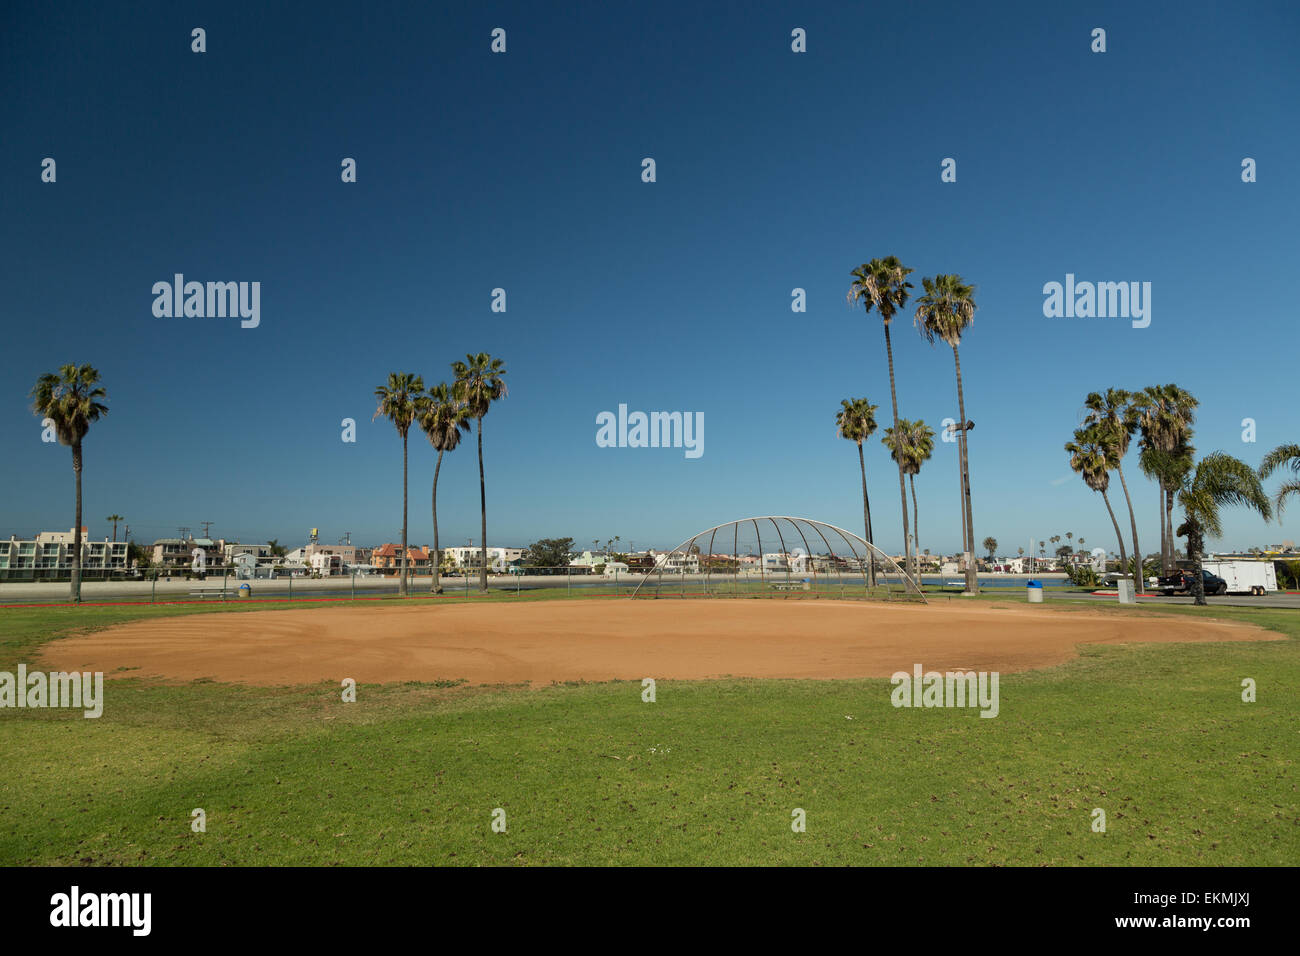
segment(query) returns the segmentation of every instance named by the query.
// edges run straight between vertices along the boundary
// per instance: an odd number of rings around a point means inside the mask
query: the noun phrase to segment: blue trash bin
[[[1043,603],[1043,586],[1041,582],[1036,580],[1027,580],[1027,598],[1029,603]]]

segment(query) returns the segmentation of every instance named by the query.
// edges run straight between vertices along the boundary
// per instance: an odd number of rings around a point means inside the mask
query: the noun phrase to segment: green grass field
[[[1288,635],[1281,642],[1093,647],[1063,667],[1001,678],[1001,716],[982,720],[974,710],[894,710],[887,680],[658,682],[657,703],[642,703],[640,683],[480,688],[423,684],[360,686],[356,704],[343,704],[337,684],[271,690],[200,682],[177,686],[134,679],[106,681],[105,715],[94,721],[68,710],[0,710],[0,863],[9,865],[738,864],[1290,865],[1300,859],[1296,764],[1300,702],[1300,612],[1213,608],[1210,616],[1253,622]],[[0,610],[0,671],[33,666],[39,644],[86,628],[170,614],[243,613],[230,608],[160,607]],[[1240,681],[1249,676],[1258,684],[1258,703],[1242,703]],[[1107,833],[1092,833],[1090,813],[1097,806],[1107,811]],[[194,808],[206,811],[207,833],[190,831]],[[807,832],[791,832],[793,809],[806,810]],[[495,808],[506,811],[506,833],[490,828]],[[1060,600],[1044,606],[1062,614],[1084,605]],[[1201,609],[1180,607],[1138,613],[1203,614]],[[547,600],[546,594],[480,600]],[[1130,609],[1085,607],[1122,615]]]

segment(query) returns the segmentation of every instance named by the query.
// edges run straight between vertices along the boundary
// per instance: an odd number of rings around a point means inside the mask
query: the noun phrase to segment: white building
[[[669,553],[657,553],[652,550],[648,553],[654,560],[656,569],[671,573],[680,573],[695,574],[699,572],[699,554],[685,553],[677,551]]]
[[[441,548],[444,562],[449,558],[452,566],[456,568],[477,569],[481,567],[482,548],[476,546]],[[494,547],[490,546],[486,548],[489,573],[505,573],[512,562],[522,560],[523,549],[512,547]]]
[[[33,539],[19,539],[15,537],[0,541],[0,571],[69,570],[72,565],[74,531],[65,532],[41,532]],[[83,528],[81,548],[81,568],[85,571],[125,571],[128,566],[128,542],[88,541]]]

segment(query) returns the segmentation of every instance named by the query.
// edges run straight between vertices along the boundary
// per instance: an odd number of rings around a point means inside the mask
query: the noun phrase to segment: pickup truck
[[[1195,572],[1187,570],[1176,570],[1172,574],[1159,578],[1157,587],[1164,595],[1168,596],[1178,593],[1192,593],[1192,589],[1195,579]],[[1226,594],[1228,585],[1224,579],[1203,570],[1202,573],[1204,589],[1206,595]]]

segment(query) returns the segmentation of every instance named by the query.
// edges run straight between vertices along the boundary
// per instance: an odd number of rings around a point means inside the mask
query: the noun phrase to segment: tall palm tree
[[[124,517],[115,513],[106,517],[105,520],[113,524],[113,542],[116,542],[117,538],[117,531],[118,523],[124,521]]]
[[[1172,383],[1164,385],[1150,386],[1130,398],[1131,410],[1142,433],[1143,459],[1140,463],[1145,473],[1156,478],[1159,485],[1162,534],[1162,572],[1167,575],[1173,569],[1175,545],[1172,518],[1175,491],[1183,484],[1193,460],[1190,442],[1198,402],[1192,394]]]
[[[855,442],[859,455],[864,507],[864,530],[867,543],[874,545],[864,458],[863,444],[878,428],[874,415],[878,407],[864,398],[841,400],[842,409],[836,414],[837,435],[842,438]],[[869,574],[869,585],[874,587],[876,583],[874,551],[868,553]]]
[[[1134,395],[1122,389],[1110,388],[1104,393],[1091,392],[1085,400],[1086,415],[1085,422],[1099,424],[1113,447],[1111,464],[1119,477],[1129,512],[1135,563],[1134,575],[1137,594],[1144,594],[1144,571],[1134,510],[1122,468],[1122,460],[1127,453],[1134,433],[1138,427],[1140,412]]]
[[[1280,487],[1274,501],[1274,508],[1280,520],[1288,496],[1293,495],[1300,496],[1300,444],[1285,444],[1277,447],[1263,459],[1258,472],[1261,479],[1268,479],[1276,470],[1289,469],[1297,478],[1286,481]]]
[[[1177,493],[1178,502],[1184,512],[1184,518],[1175,535],[1188,538],[1188,557],[1194,566],[1193,591],[1196,605],[1206,605],[1202,572],[1205,537],[1222,537],[1219,508],[1224,505],[1243,505],[1257,512],[1267,521],[1272,513],[1269,499],[1255,470],[1236,458],[1220,452],[1214,452],[1201,459]]]
[[[37,381],[31,392],[33,414],[40,418],[52,420],[59,443],[71,447],[75,480],[75,517],[73,531],[74,536],[70,584],[71,602],[81,602],[81,552],[83,441],[91,425],[108,413],[106,390],[100,384],[100,374],[91,366],[66,364],[56,373],[43,374]]]
[[[487,352],[466,356],[467,362],[455,362],[452,366],[455,376],[454,397],[466,406],[469,416],[476,420],[480,485],[481,513],[481,550],[480,591],[487,592],[486,502],[482,442],[483,419],[493,403],[505,397],[509,392],[503,380],[506,371],[502,360],[492,358]]]
[[[1083,478],[1088,487],[1101,494],[1114,528],[1119,545],[1121,570],[1127,566],[1127,558],[1123,536],[1108,497],[1110,462],[1108,458],[1113,448],[1100,427],[1095,424],[1074,430],[1074,440],[1066,443],[1064,449],[1070,456],[1070,467]]]
[[[914,480],[924,463],[930,459],[934,448],[934,431],[921,419],[914,421],[899,419],[896,426],[885,430],[882,442],[890,449],[891,455],[901,466],[908,478],[912,499],[912,518],[913,554],[916,555],[919,547],[919,515]]]
[[[1176,546],[1173,533],[1172,516],[1173,494],[1180,488],[1195,462],[1195,448],[1188,439],[1189,432],[1176,438],[1176,444],[1169,450],[1160,450],[1144,435],[1140,443],[1139,465],[1145,476],[1157,481],[1161,500],[1159,508],[1163,538],[1161,565],[1171,572],[1174,566]]]
[[[898,258],[892,255],[884,258],[875,258],[853,270],[851,276],[853,280],[848,295],[850,306],[861,301],[868,316],[874,307],[883,322],[890,382],[893,427],[899,424],[894,365],[890,330],[893,317],[906,304],[912,284],[905,279],[913,270],[902,265]],[[902,463],[899,461],[899,483],[904,541],[905,565],[912,565],[909,556],[915,553],[911,546]]]
[[[408,546],[407,542],[408,526],[408,434],[419,410],[424,393],[424,384],[421,376],[410,373],[390,373],[386,384],[376,388],[374,393],[379,403],[372,420],[383,416],[394,424],[402,440],[403,458],[403,493],[401,547],[401,564],[399,592],[402,596],[408,595]]]
[[[924,293],[918,301],[914,322],[932,345],[938,337],[953,349],[956,373],[960,420],[959,431],[959,452],[962,498],[966,528],[966,594],[978,594],[979,587],[973,560],[975,535],[970,491],[967,431],[968,423],[964,409],[964,395],[959,354],[959,347],[963,332],[971,325],[977,307],[973,297],[974,287],[966,284],[955,274],[938,274],[933,279],[922,278]]]
[[[430,389],[421,402],[417,420],[433,448],[438,452],[432,486],[432,513],[434,536],[434,551],[431,562],[432,569],[431,593],[442,594],[439,578],[440,545],[437,512],[437,488],[443,453],[456,449],[463,433],[469,431],[468,413],[464,404],[454,399],[450,387],[445,383],[440,383]]]

